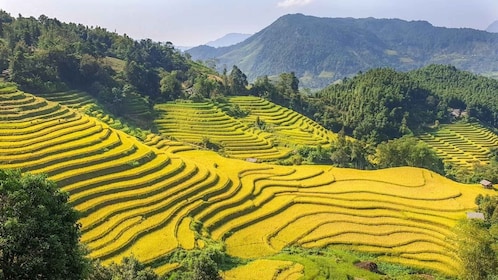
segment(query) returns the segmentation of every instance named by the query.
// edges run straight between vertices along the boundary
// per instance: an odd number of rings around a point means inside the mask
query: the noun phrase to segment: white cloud
[[[277,3],[277,5],[278,7],[287,8],[298,6],[304,6],[309,4],[314,0],[284,0]]]

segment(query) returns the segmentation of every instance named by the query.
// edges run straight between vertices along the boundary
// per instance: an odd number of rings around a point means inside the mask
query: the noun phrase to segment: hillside
[[[90,248],[90,257],[102,259],[106,263],[131,254],[163,274],[178,267],[169,261],[175,251],[204,248],[209,240],[225,243],[228,254],[242,258],[267,258],[280,252],[284,247],[297,245],[307,248],[344,245],[351,249],[380,254],[380,260],[434,270],[452,275],[459,269],[459,263],[450,251],[451,245],[445,242],[457,220],[464,216],[465,211],[474,208],[474,198],[479,193],[492,193],[474,185],[458,184],[426,170],[414,168],[404,168],[369,171],[333,168],[329,166],[275,166],[224,158],[210,151],[187,151],[181,149],[172,154],[166,141],[160,146],[147,146],[91,117],[60,104],[18,90],[12,86],[4,86],[0,93],[0,168],[17,168],[36,173],[46,173],[70,194],[70,200],[74,207],[82,213],[82,241]],[[252,110],[268,122],[272,121],[271,113],[265,116],[265,107],[272,107],[262,101]],[[311,269],[306,261],[293,258],[297,271]],[[231,101],[243,107],[246,100],[239,97]],[[159,139],[148,138],[146,142],[155,145],[159,143]]]
[[[188,50],[193,59],[210,60],[214,58],[218,67],[236,65],[252,79],[265,75],[273,76],[283,72],[295,72],[304,87],[321,88],[336,80],[376,67],[391,67],[398,70],[409,70],[433,63],[454,65],[459,68],[477,73],[494,72],[498,65],[498,35],[471,29],[456,29],[436,27],[425,21],[406,21],[395,19],[382,19],[366,18],[362,19],[344,18],[320,18],[298,14],[282,16],[269,26],[237,45],[221,48],[202,46]]]

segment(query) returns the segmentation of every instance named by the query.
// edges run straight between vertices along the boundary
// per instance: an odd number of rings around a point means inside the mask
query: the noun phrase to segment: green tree
[[[177,250],[169,261],[180,263],[180,267],[169,274],[165,275],[165,279],[186,280],[220,280],[222,279],[219,273],[219,267],[225,265],[228,263],[234,263],[227,255],[223,244],[219,243],[212,243],[201,250],[199,249],[191,250],[187,251],[183,250]]]
[[[379,168],[384,168],[402,166],[411,166],[425,168],[443,174],[444,168],[442,161],[429,146],[412,136],[406,136],[378,144],[375,156],[375,161]]]
[[[368,159],[372,152],[367,144],[359,140],[351,139],[346,138],[342,129],[338,134],[338,139],[331,146],[331,150],[330,159],[334,165],[341,167],[364,169],[371,167],[371,165]]]
[[[0,41],[0,71],[8,68],[9,64],[9,50],[5,43],[2,41]]]
[[[284,73],[280,74],[278,83],[277,83],[276,87],[280,96],[279,101],[276,102],[280,102],[284,104],[288,107],[296,110],[301,111],[302,104],[301,103],[301,96],[299,93],[299,81],[294,72]]]
[[[455,231],[456,235],[455,239],[457,247],[456,253],[462,262],[462,266],[461,279],[470,280],[479,280],[496,279],[498,276],[498,260],[496,253],[493,249],[493,245],[495,241],[493,237],[484,226],[482,222],[473,220],[463,220],[456,226]]]
[[[92,266],[92,270],[87,280],[155,280],[159,279],[158,275],[150,268],[146,267],[134,257],[132,256],[130,257],[124,257],[120,263],[113,263],[108,266],[104,266],[98,261],[94,261]]]
[[[234,65],[230,74],[228,78],[228,80],[230,87],[230,91],[232,95],[243,95],[247,92],[247,88],[248,84],[246,75],[236,66]]]
[[[277,88],[270,81],[267,75],[256,79],[251,88],[251,94],[254,95],[259,96],[266,99],[271,101],[275,101],[278,95]]]
[[[45,176],[28,174],[22,175],[20,171],[12,171],[0,170],[0,279],[10,280],[17,279],[83,279],[87,264],[83,251],[79,244],[80,226],[77,222],[78,218],[77,212],[68,205],[68,194],[60,191],[52,181],[47,180]]]
[[[461,279],[477,280],[498,279],[498,196],[478,195],[475,200],[478,207],[478,211],[484,214],[484,221],[480,220],[462,220],[455,228],[455,235],[453,240],[456,247],[456,253],[462,262],[462,269]]]
[[[181,84],[177,77],[179,72],[175,71],[171,71],[170,73],[166,72],[165,72],[161,74],[160,87],[160,91],[163,96],[168,100],[174,100],[180,97],[181,93]]]
[[[212,259],[212,258],[202,253],[198,258],[193,259],[190,267],[192,272],[191,279],[194,280],[220,280],[222,279],[219,274],[217,265]]]

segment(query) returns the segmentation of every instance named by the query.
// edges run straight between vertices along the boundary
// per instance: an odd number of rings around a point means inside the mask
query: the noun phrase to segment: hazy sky
[[[250,0],[90,0],[0,0],[0,9],[7,11],[13,16],[21,15],[37,17],[42,14],[67,22],[75,22],[90,26],[100,26],[121,34],[125,33],[135,39],[150,38],[156,41],[170,41],[179,46],[195,46],[218,38],[228,33],[254,33],[262,29],[284,14],[299,13],[323,17],[355,17],[398,18],[408,20],[426,20],[437,26],[456,27],[468,27],[478,29],[484,29],[498,18],[498,0]]]

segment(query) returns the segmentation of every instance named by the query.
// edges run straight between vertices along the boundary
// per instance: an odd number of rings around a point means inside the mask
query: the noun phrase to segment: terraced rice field
[[[271,127],[273,131],[270,136],[274,142],[286,145],[327,145],[336,140],[337,136],[312,120],[290,109],[280,106],[258,97],[250,96],[236,96],[228,98],[230,103],[238,105],[240,108],[249,112],[248,116],[241,119],[241,122],[250,125],[255,123],[257,118],[264,122]]]
[[[232,158],[242,159],[253,158],[264,161],[280,159],[288,156],[292,149],[299,145],[328,145],[336,140],[336,135],[322,127],[310,119],[300,114],[257,97],[249,96],[229,97],[228,104],[215,104],[210,102],[200,103],[170,103],[157,105],[155,109],[160,113],[160,118],[156,120],[156,124],[161,134],[183,141],[191,143],[201,143],[206,136],[211,141],[221,146],[225,155]],[[249,112],[248,116],[238,119],[231,117],[225,113],[224,106],[234,104]],[[268,131],[259,129],[255,124],[257,118],[265,123]]]
[[[446,239],[451,233],[451,228],[457,220],[464,217],[465,211],[474,207],[473,202],[476,195],[485,191],[478,187],[458,184],[425,170],[413,168],[402,168],[374,171],[363,171],[314,166],[293,168],[272,166],[247,167],[238,168],[237,178],[233,178],[238,189],[218,203],[208,206],[194,217],[202,222],[213,238],[225,240],[229,254],[244,258],[258,258],[271,256],[287,246],[320,247],[334,245],[346,245],[355,249],[374,253],[385,254],[384,260],[420,267],[430,268],[452,274],[458,269],[459,264],[452,253]],[[220,159],[211,159],[218,164],[218,170],[232,174],[233,165]],[[211,157],[207,155],[192,155],[192,157],[202,157],[204,162]]]
[[[255,163],[222,157],[213,152],[191,150],[173,141],[151,134],[146,140],[149,146],[95,119],[63,105],[10,88],[2,88],[0,94],[0,168],[19,168],[36,173],[46,173],[70,194],[70,201],[82,214],[82,240],[89,248],[91,257],[100,259],[107,263],[120,260],[123,256],[131,254],[163,273],[177,267],[164,261],[168,254],[179,248],[190,249],[202,246],[202,242],[189,226],[192,221],[202,222],[202,234],[216,240],[224,240],[229,254],[243,258],[262,258],[276,254],[286,246],[320,247],[325,246],[347,246],[354,249],[382,254],[387,261],[433,269],[453,275],[458,272],[459,264],[446,240],[457,220],[465,216],[465,212],[474,207],[474,198],[479,193],[492,193],[475,185],[458,184],[426,170],[414,168],[401,168],[373,171],[363,171],[333,168],[329,166],[305,166],[289,167]],[[228,117],[211,104],[190,104],[182,111],[179,104],[166,104],[168,112],[176,112],[181,124],[194,131],[203,129],[227,143],[246,133],[242,122],[234,129],[233,122],[224,129],[223,121]],[[302,269],[299,263],[283,263],[270,261],[266,273],[273,275],[275,269],[288,272],[289,278],[300,275]],[[195,124],[201,120],[213,120],[215,129],[207,125]],[[166,121],[163,129],[182,134]],[[270,141],[256,134],[254,141]],[[189,116],[195,116],[195,121],[187,122]]]
[[[96,119],[54,102],[18,91],[14,88],[8,92],[5,88],[0,95],[0,168],[17,168],[35,173],[45,173],[64,190],[70,193],[70,201],[82,214],[82,241],[86,243],[91,251],[90,256],[107,261],[118,260],[134,246],[152,238],[159,238],[157,243],[146,241],[147,247],[157,249],[152,253],[148,251],[146,259],[141,254],[141,259],[145,261],[160,257],[180,246],[188,246],[189,242],[178,242],[184,234],[178,232],[186,230],[182,219],[198,204],[189,202],[208,197],[208,193],[218,191],[228,184],[227,180],[208,168],[147,146],[122,132],[113,129]]]
[[[203,103],[169,103],[156,105],[155,110],[161,115],[156,121],[156,125],[160,133],[185,142],[194,143],[201,145],[204,138],[222,147],[223,153],[227,156],[240,159],[255,158],[261,160],[267,160],[283,158],[288,156],[290,149],[277,147],[268,139],[249,130],[246,125],[231,117],[226,114],[220,109],[210,102]]]
[[[112,127],[128,133],[134,130],[134,129],[105,113],[97,100],[86,92],[75,90],[70,91],[47,93],[42,93],[37,95],[50,101],[55,102],[75,110],[86,113],[97,118]],[[127,99],[122,102],[120,110],[126,113],[126,117],[133,120],[136,123],[140,123],[151,118],[151,114],[146,101],[135,93],[127,95]]]
[[[454,123],[456,124],[443,125],[437,131],[419,136],[419,138],[435,150],[438,155],[442,158],[444,162],[453,164],[460,167],[467,168],[472,168],[474,164],[489,164],[490,148],[498,147],[498,135],[487,129],[477,123]]]

